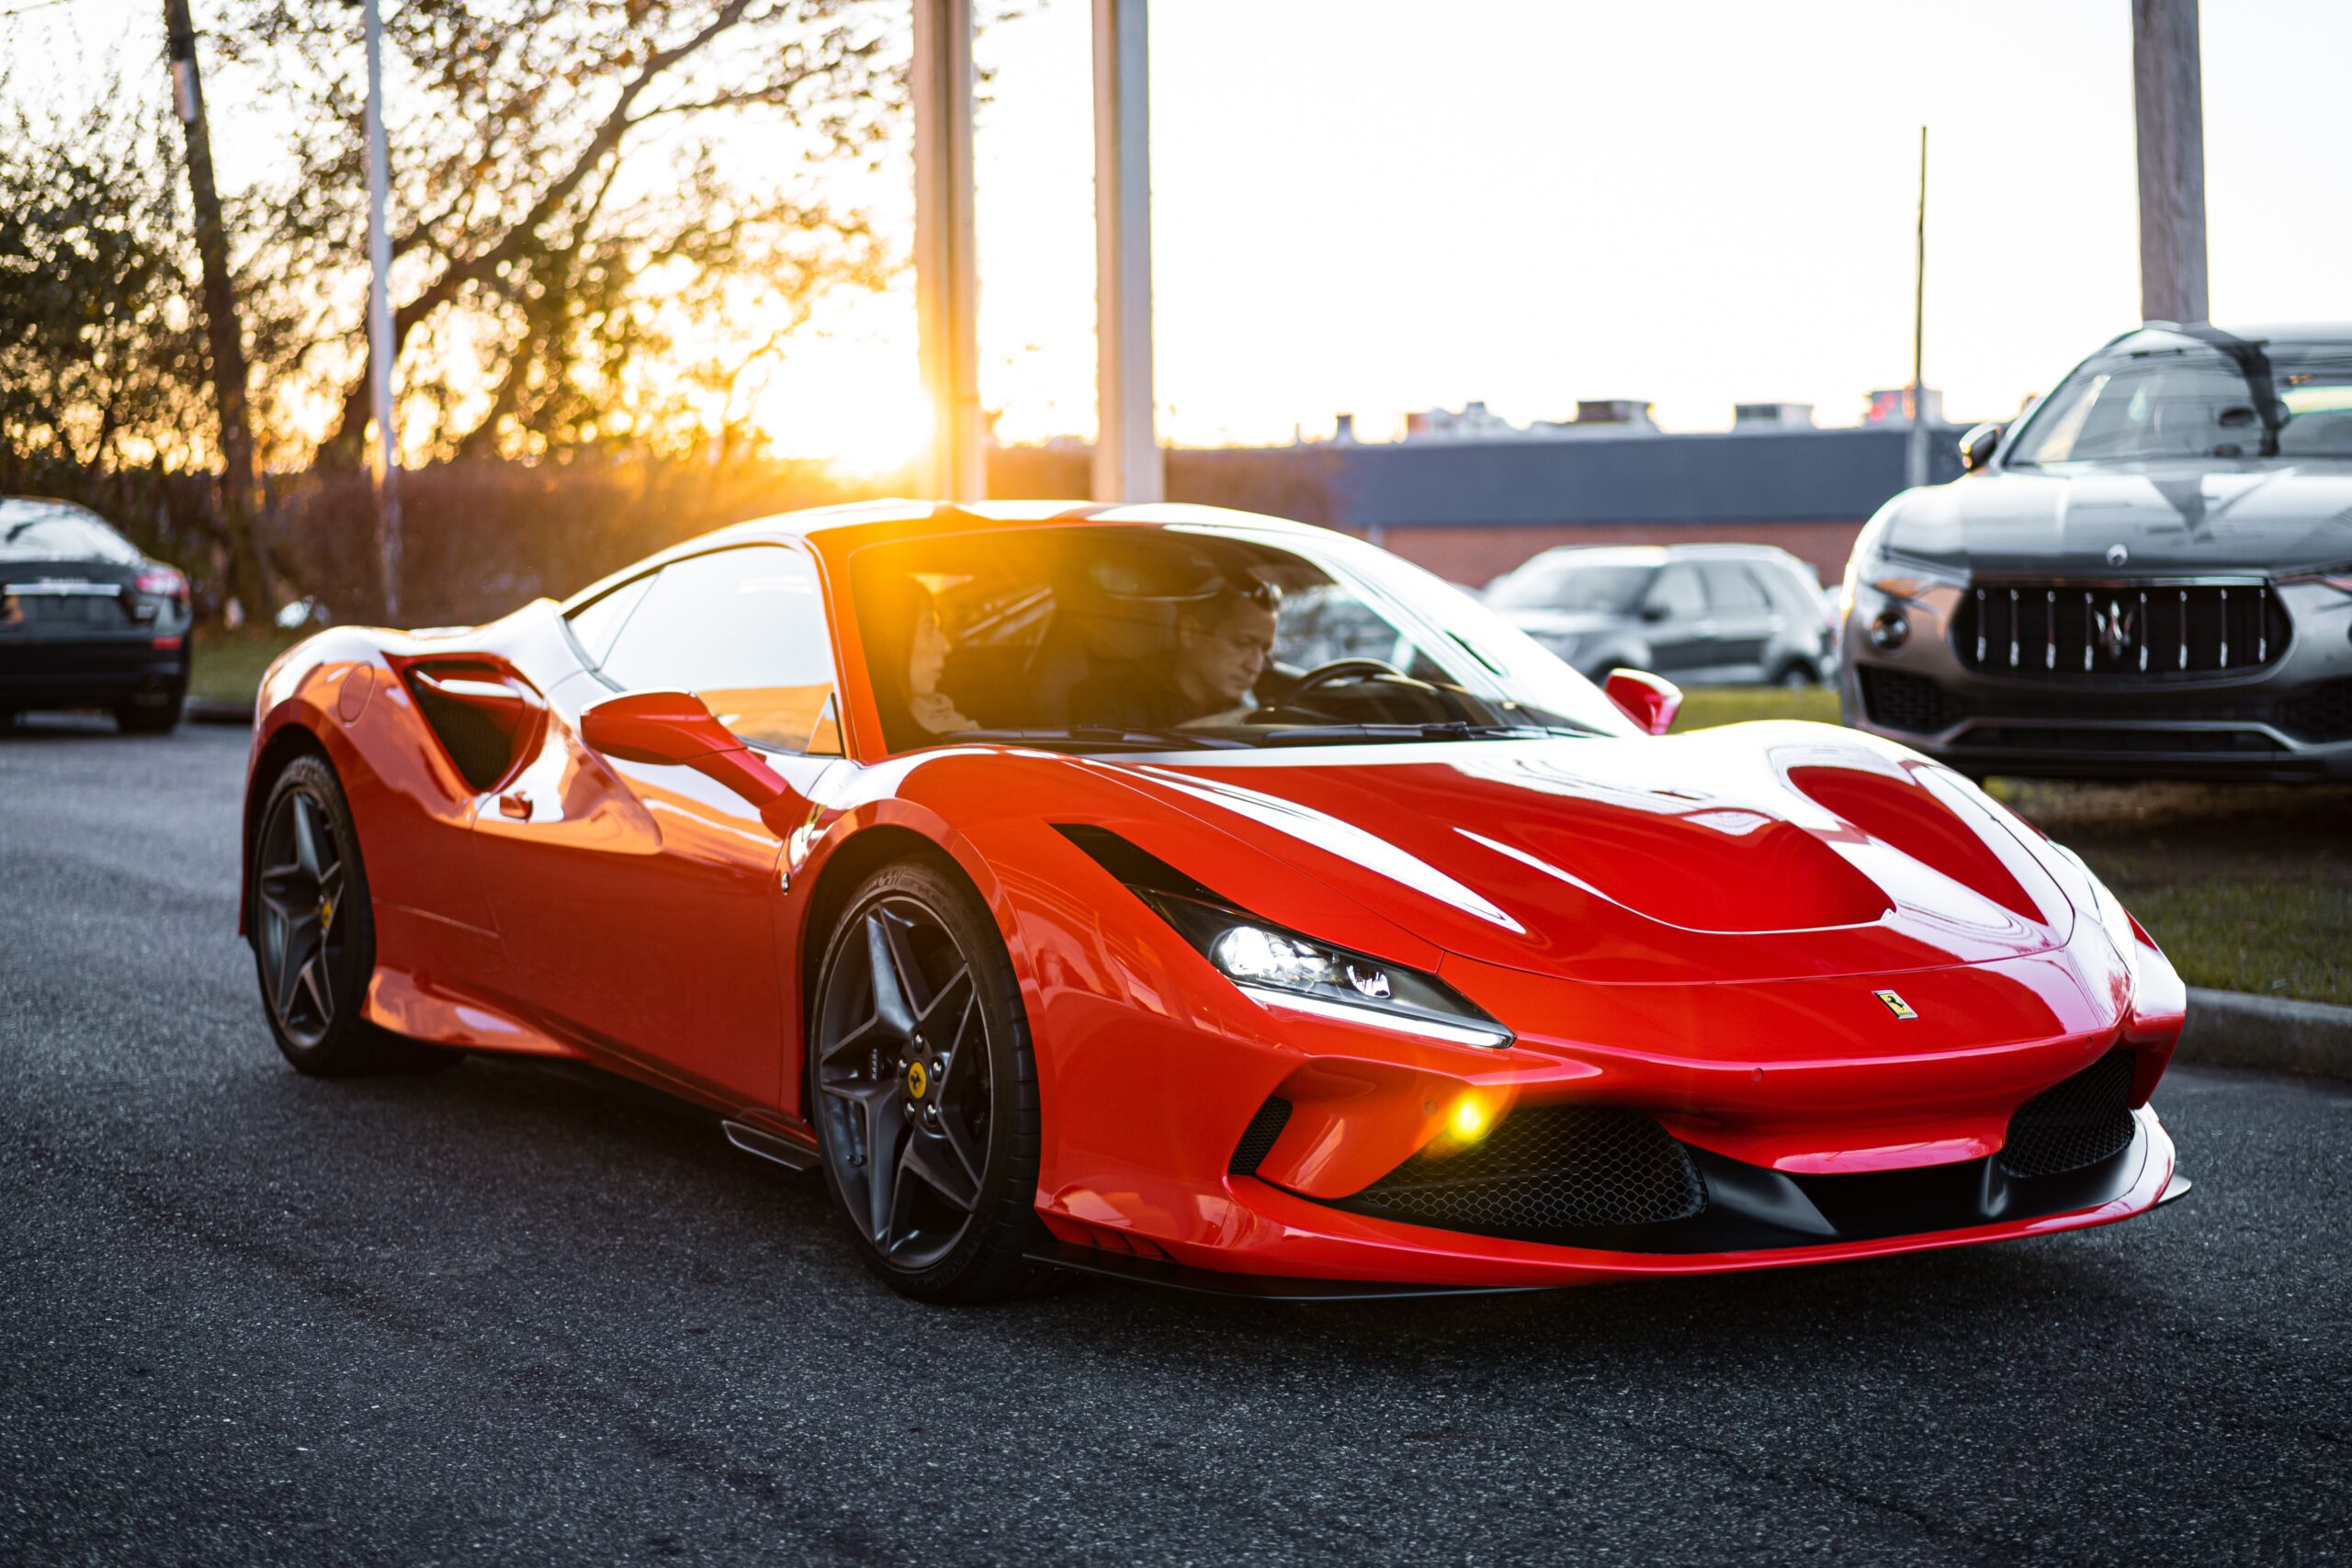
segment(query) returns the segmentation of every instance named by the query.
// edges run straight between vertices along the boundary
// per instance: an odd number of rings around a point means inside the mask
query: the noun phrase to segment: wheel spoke
[[[908,991],[907,971],[913,968],[910,961],[903,970],[898,959],[904,945],[889,915],[878,909],[866,918],[867,953],[876,1017],[902,1035],[912,1031],[916,1014]]]
[[[962,965],[933,993],[916,1017],[915,1027],[917,1032],[932,1028],[935,1021],[956,1011],[968,996],[972,978],[969,965]]]
[[[978,1179],[959,1168],[959,1156],[951,1156],[943,1139],[914,1135],[907,1141],[900,1160],[903,1172],[923,1182],[956,1209],[969,1214],[978,1204]]]
[[[956,1105],[944,1103],[937,1109],[941,1140],[960,1165],[972,1190],[977,1192],[984,1166],[983,1154],[961,1108]]]
[[[297,918],[288,921],[276,976],[277,1009],[281,1020],[290,1015],[301,969],[313,956],[318,946],[311,920]]]
[[[313,821],[313,808],[307,795],[298,794],[293,796],[294,844],[298,866],[315,878],[321,874],[322,862],[318,840],[319,835]]]
[[[819,1055],[820,1065],[829,1066],[848,1053],[867,1051],[878,1039],[892,1035],[885,1021],[877,1015],[854,1027],[837,1041],[820,1046]],[[829,1083],[824,1086],[831,1089],[834,1086]]]
[[[297,978],[310,992],[322,1025],[332,1020],[331,985],[323,960],[325,955],[321,952],[301,966]]]
[[[933,1037],[933,1046],[945,1051],[946,1066],[937,1077],[936,1100],[944,1106],[951,1102],[964,1080],[972,1075],[961,1067],[967,1057],[966,1046],[977,1008],[977,997],[967,994],[952,1035],[944,1043]]]
[[[868,1235],[876,1244],[888,1249],[898,1195],[900,1147],[907,1138],[909,1130],[894,1092],[870,1096],[865,1103],[866,1140],[865,1158],[868,1207]]]

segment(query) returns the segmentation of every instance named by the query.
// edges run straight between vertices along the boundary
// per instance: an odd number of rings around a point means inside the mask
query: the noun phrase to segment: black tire
[[[1771,684],[1785,689],[1801,689],[1819,684],[1821,677],[1818,671],[1809,661],[1800,659],[1793,659],[1784,662],[1775,672]]]
[[[893,1290],[925,1302],[973,1304],[1023,1294],[1046,1282],[1051,1273],[1025,1257],[1044,1237],[1034,1210],[1041,1126],[1035,1069],[1027,1022],[1008,954],[986,907],[959,877],[922,860],[886,866],[861,886],[831,936],[808,1008],[806,1091],[830,1192],[862,1258]],[[888,985],[876,978],[876,964],[888,963]]]
[[[137,699],[125,700],[115,708],[114,714],[119,732],[129,735],[159,735],[171,733],[180,722],[184,700],[177,693],[172,693],[164,701],[142,703]]]
[[[393,1034],[361,1017],[361,1003],[374,970],[373,910],[348,803],[330,764],[314,755],[290,760],[272,785],[254,833],[248,869],[249,929],[266,1017],[281,1053],[298,1071],[320,1077],[424,1071],[454,1065],[458,1054]]]

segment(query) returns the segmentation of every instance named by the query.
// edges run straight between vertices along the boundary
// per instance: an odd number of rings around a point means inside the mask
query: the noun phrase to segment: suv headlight
[[[1129,888],[1226,977],[1261,1004],[1394,1030],[1455,1043],[1498,1049],[1513,1043],[1513,1032],[1434,975],[1390,963],[1301,934],[1237,908],[1131,883]]]

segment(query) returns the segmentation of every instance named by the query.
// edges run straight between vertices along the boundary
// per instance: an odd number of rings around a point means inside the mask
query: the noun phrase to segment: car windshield
[[[1651,565],[1593,561],[1573,554],[1538,556],[1491,584],[1484,599],[1487,604],[1502,608],[1540,608],[1570,611],[1631,614],[1639,603],[1657,568]]]
[[[0,559],[21,560],[96,558],[132,565],[142,559],[138,550],[103,523],[64,507],[0,507]]]
[[[2333,345],[2260,344],[2232,339],[2223,343],[2148,348],[2099,356],[2081,367],[2032,416],[2008,465],[2031,467],[2178,458],[2352,459],[2352,349]]]
[[[1625,721],[1605,696],[1524,635],[1437,578],[1361,541],[1227,525],[1057,526],[966,533],[866,546],[852,558],[855,617],[890,751],[956,742],[1017,741],[1077,750],[1388,743],[1627,733]]]

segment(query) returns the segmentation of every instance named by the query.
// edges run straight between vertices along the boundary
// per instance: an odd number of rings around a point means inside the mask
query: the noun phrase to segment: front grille
[[[1998,1161],[2006,1175],[2027,1179],[2057,1175],[2096,1165],[2127,1148],[2134,1134],[2134,1122],[2128,1100],[2134,1073],[2130,1051],[2118,1047],[2089,1066],[2030,1100],[2013,1115]]]
[[[1983,584],[1963,594],[1952,622],[1952,644],[1963,666],[1981,673],[2055,681],[2129,682],[2248,671],[2268,665],[2283,653],[2290,635],[2287,615],[2265,582],[2106,586],[2060,583]]]
[[[1958,697],[1932,681],[1908,672],[1865,666],[1860,672],[1864,705],[1873,725],[1920,736],[1941,733],[1968,716],[1966,707]]]
[[[1535,1233],[1569,1229],[1645,1225],[1690,1218],[1705,1208],[1705,1189],[1686,1150],[1650,1118],[1633,1111],[1596,1107],[1547,1105],[1524,1107],[1506,1116],[1483,1141],[1447,1156],[1425,1151],[1344,1203],[1357,1212],[1434,1227],[1484,1234]]]
[[[2280,726],[2308,740],[2323,742],[2352,739],[2352,679],[2340,679],[2314,684],[2279,705]]]
[[[1269,1099],[1253,1117],[1242,1134],[1229,1159],[1228,1173],[1246,1175],[1254,1174],[1285,1126],[1293,1112],[1292,1103],[1279,1097]]]

